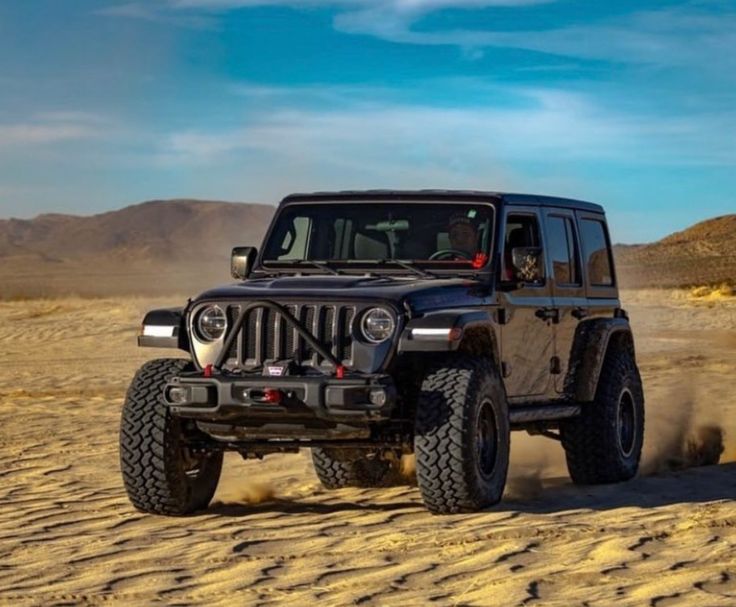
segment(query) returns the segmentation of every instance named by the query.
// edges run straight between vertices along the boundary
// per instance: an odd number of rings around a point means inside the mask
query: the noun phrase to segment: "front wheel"
[[[424,503],[431,512],[439,514],[476,511],[500,501],[506,481],[509,459],[510,430],[507,404],[500,378],[490,361],[466,356],[458,356],[434,368],[425,376],[417,404],[414,444],[417,480]]]
[[[129,499],[138,510],[149,513],[177,516],[184,515],[206,507],[214,494],[220,477],[223,458],[222,452],[196,452],[187,445],[181,420],[172,416],[163,400],[164,387],[169,380],[191,366],[188,360],[176,359],[158,359],[145,363],[136,374],[127,392],[122,412],[120,435],[120,462],[124,483]]]

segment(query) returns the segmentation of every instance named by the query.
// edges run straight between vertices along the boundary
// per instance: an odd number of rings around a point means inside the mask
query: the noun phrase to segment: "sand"
[[[177,299],[66,299],[0,303],[0,603],[16,605],[92,604],[267,605],[271,604],[452,605],[735,605],[736,601],[736,402],[733,377],[736,366],[736,300],[728,297],[689,298],[686,293],[638,291],[624,294],[636,333],[648,409],[643,476],[623,485],[578,488],[567,479],[560,445],[542,438],[513,434],[512,467],[506,498],[500,505],[478,514],[437,517],[425,512],[415,485],[389,489],[324,491],[318,484],[307,453],[272,456],[260,463],[229,455],[215,502],[208,510],[190,518],[164,518],[137,513],[127,501],[119,475],[117,445],[118,420],[124,391],[135,369],[145,360],[168,352],[136,349],[134,337],[144,309],[178,303]],[[682,448],[692,430],[709,423],[725,431],[726,450],[720,465],[685,469]]]

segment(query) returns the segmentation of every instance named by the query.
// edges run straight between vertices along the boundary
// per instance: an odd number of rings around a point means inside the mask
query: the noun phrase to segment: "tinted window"
[[[293,229],[286,231],[284,238],[281,244],[281,253],[278,257],[279,260],[284,260],[303,259],[307,249],[308,241],[311,235],[311,220],[307,217],[295,217],[292,226]]]
[[[604,225],[600,220],[582,219],[580,225],[589,283],[593,286],[613,286],[613,279],[611,257]]]
[[[555,281],[557,285],[581,285],[577,261],[578,257],[574,231],[570,217],[550,216],[547,221],[548,233],[548,248],[547,252],[552,262]]]
[[[536,216],[532,215],[521,214],[517,215],[511,214],[507,218],[504,245],[504,257],[503,280],[512,280],[516,279],[513,268],[513,258],[512,253],[514,248],[541,247],[541,241],[538,222]]]

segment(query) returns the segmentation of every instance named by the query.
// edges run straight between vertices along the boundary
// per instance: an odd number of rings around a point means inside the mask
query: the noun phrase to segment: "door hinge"
[[[560,320],[560,313],[559,309],[555,308],[541,308],[536,310],[535,315],[538,318],[544,320],[551,320],[554,324],[558,324]]]
[[[585,318],[589,315],[589,310],[585,308],[581,307],[576,307],[571,313],[573,317],[577,319],[577,320],[581,320]]]
[[[550,373],[555,375],[560,374],[562,370],[561,367],[561,359],[557,356],[553,356],[550,360]]]
[[[501,369],[502,377],[504,378],[508,378],[511,374],[511,367],[510,363],[505,362],[501,362]]]

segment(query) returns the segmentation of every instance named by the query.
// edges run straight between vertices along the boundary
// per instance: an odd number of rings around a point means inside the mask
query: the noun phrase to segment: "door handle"
[[[555,308],[541,308],[535,311],[535,316],[538,318],[544,320],[550,320],[554,323],[559,323],[559,309]]]
[[[579,320],[581,320],[589,316],[589,310],[585,308],[579,307],[575,307],[577,308],[574,308],[572,312],[571,311],[572,316]]]

